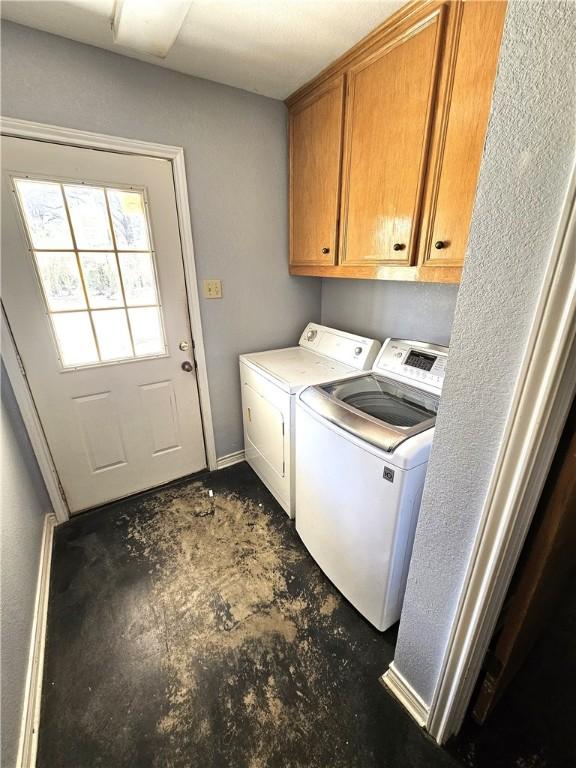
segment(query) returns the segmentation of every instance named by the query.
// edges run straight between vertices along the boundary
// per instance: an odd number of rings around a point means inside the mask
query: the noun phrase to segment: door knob
[[[181,365],[182,370],[186,372],[192,372],[194,368],[191,362],[189,361],[184,361]]]
[[[437,249],[443,249],[447,247],[447,243],[444,241],[437,241],[436,243],[435,241],[434,247]]]
[[[331,250],[327,247],[323,247],[322,249],[322,253],[324,254],[328,254],[330,251]]]
[[[395,243],[393,246],[393,250],[397,251],[404,250],[406,246],[402,243]]]

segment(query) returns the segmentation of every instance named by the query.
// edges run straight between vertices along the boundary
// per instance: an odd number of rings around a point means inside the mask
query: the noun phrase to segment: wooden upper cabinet
[[[332,265],[336,263],[340,193],[341,150],[344,88],[344,78],[341,76],[329,82],[289,112],[290,150],[290,261],[291,265]]]
[[[438,72],[444,19],[446,8],[442,6],[388,42],[348,72],[348,81],[343,173],[343,195],[340,260],[342,265],[363,265],[377,263],[407,265],[414,263],[418,216]]]
[[[312,81],[291,96],[286,102],[290,111],[290,147],[291,273],[303,275],[451,282],[459,282],[467,246],[507,4],[502,0],[412,0]]]
[[[464,261],[491,103],[506,7],[506,2],[467,0],[461,6],[461,17],[453,53],[454,63],[449,72],[450,79],[439,103],[439,116],[435,150],[431,159],[427,197],[423,220],[420,255],[420,262],[426,268],[461,266]]]

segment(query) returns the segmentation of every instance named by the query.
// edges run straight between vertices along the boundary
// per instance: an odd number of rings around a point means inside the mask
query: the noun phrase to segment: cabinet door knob
[[[434,245],[435,248],[441,250],[439,249],[443,249],[447,247],[447,243],[444,241],[436,241]]]
[[[323,247],[322,249],[322,253],[324,254],[328,254],[330,251],[331,250],[327,247]]]
[[[402,243],[395,243],[393,246],[393,250],[398,251],[404,250],[406,246]]]

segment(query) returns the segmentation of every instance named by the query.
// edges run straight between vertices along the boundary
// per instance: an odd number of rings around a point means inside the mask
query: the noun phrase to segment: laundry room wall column
[[[574,158],[576,137],[575,50],[576,6],[572,1],[510,0],[500,62],[462,283],[457,299],[448,366],[412,558],[394,663],[395,667],[427,705],[432,700],[447,647],[448,637],[463,586],[473,541],[502,438],[503,429],[550,254]]]

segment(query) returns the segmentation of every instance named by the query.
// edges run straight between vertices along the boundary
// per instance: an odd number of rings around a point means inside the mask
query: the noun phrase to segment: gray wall
[[[344,328],[349,331],[383,340],[388,336],[427,341],[445,345],[449,343],[457,294],[459,286],[389,281],[322,279],[321,320],[326,325]]]
[[[529,3],[512,0],[509,5],[500,63],[465,268],[457,301],[447,373],[412,559],[394,663],[427,704],[432,699],[483,504],[502,437],[503,428],[550,252],[573,160],[576,135],[575,49],[576,27],[576,3],[535,0]]]
[[[2,25],[2,113],[8,116],[184,147],[185,152],[198,279],[219,278],[223,279],[223,300],[200,300],[218,456],[243,448],[237,354],[295,343],[306,322],[320,320],[320,280],[289,277],[287,269],[287,149],[285,108],[281,102],[173,72],[5,21]]]
[[[1,582],[0,601],[1,648],[1,730],[2,736],[1,765],[10,768],[15,765],[17,752],[32,626],[44,515],[52,509],[8,380],[2,366],[2,385],[0,438],[2,479],[0,521]]]

